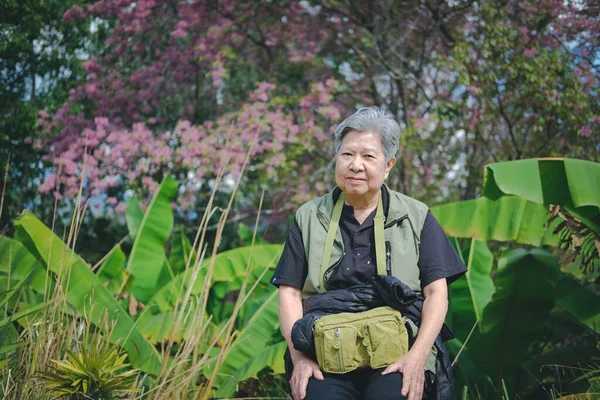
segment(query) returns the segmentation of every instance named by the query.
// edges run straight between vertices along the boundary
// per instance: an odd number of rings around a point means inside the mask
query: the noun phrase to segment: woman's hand
[[[425,365],[428,354],[411,348],[411,350],[385,369],[382,373],[382,375],[398,371],[402,373],[402,388],[401,393],[405,398],[408,394],[408,400],[421,400],[424,391],[425,369]]]
[[[306,396],[306,390],[309,378],[312,376],[319,380],[324,380],[323,375],[318,365],[304,354],[294,349],[291,337],[291,332],[294,322],[302,317],[302,297],[301,290],[290,286],[281,285],[279,289],[279,319],[283,335],[287,342],[294,368],[290,382],[294,400],[303,400]]]
[[[293,398],[296,400],[303,400],[306,396],[306,390],[309,378],[313,376],[319,380],[323,380],[324,377],[317,363],[303,355],[298,355],[296,360],[293,361],[294,365],[293,373],[290,382]]]

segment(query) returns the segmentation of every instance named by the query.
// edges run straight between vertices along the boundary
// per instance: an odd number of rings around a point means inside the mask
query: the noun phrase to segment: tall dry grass
[[[215,259],[244,170],[235,184],[226,209],[215,205],[215,196],[225,174],[228,159],[224,160],[216,176],[214,187],[197,230],[184,272],[190,279],[180,289],[174,310],[171,330],[168,339],[156,345],[163,361],[158,376],[139,374],[135,386],[140,389],[138,393],[131,393],[118,398],[139,399],[186,399],[203,400],[211,397],[214,382],[237,334],[234,324],[239,311],[256,286],[249,286],[249,268],[234,306],[234,311],[219,332],[209,332],[210,317],[206,313]],[[55,398],[46,388],[39,374],[48,371],[54,360],[63,360],[67,350],[77,353],[88,343],[105,343],[102,348],[107,351],[112,347],[105,338],[110,337],[114,325],[109,310],[98,310],[105,312],[104,326],[93,325],[86,314],[78,313],[68,302],[63,289],[70,280],[70,266],[75,256],[74,249],[88,205],[81,201],[81,185],[68,230],[61,235],[69,250],[61,255],[61,268],[55,275],[47,270],[43,306],[39,311],[18,321],[18,338],[15,350],[0,355],[0,360],[8,360],[0,369],[0,396],[6,400],[29,399],[50,399]],[[206,257],[208,264],[200,297],[191,293],[194,283],[198,278]],[[206,242],[208,224],[212,216],[219,215],[215,241],[210,244]],[[7,303],[0,315],[1,319],[8,318],[15,310],[10,310]],[[54,207],[53,232],[59,204],[56,200]],[[249,161],[249,151],[243,169]],[[0,293],[10,288],[0,288]]]

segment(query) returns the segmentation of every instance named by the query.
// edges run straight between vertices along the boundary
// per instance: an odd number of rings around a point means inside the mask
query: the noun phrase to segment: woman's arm
[[[424,370],[426,361],[432,347],[442,327],[448,308],[448,296],[446,279],[442,278],[432,282],[424,287],[424,294],[425,300],[423,306],[421,318],[421,323],[416,339],[408,353],[393,364],[387,367],[382,374],[399,371],[403,374],[402,390],[401,392],[403,396],[408,396],[408,400],[418,400],[422,398],[424,386]]]
[[[282,285],[279,288],[279,317],[282,333],[287,343],[294,367],[292,377],[290,382],[294,399],[299,400],[304,399],[309,378],[313,375],[316,379],[323,380],[324,378],[318,365],[304,354],[294,349],[291,338],[291,331],[295,322],[303,316],[302,307],[302,297],[301,290],[290,286]]]

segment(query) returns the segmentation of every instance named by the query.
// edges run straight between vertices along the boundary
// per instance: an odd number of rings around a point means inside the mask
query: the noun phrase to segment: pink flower
[[[524,49],[523,55],[528,58],[532,58],[537,54],[537,50],[534,48]]]
[[[73,7],[66,11],[63,17],[66,22],[69,22],[74,19],[82,19],[86,17],[84,10],[78,5],[74,5]]]
[[[590,137],[592,133],[591,129],[588,127],[583,127],[580,131],[580,135],[584,136],[585,137]]]
[[[125,214],[126,209],[126,205],[124,202],[120,202],[115,208],[115,210],[118,214],[123,215]]]
[[[261,82],[258,87],[254,92],[250,94],[251,99],[266,102],[268,101],[268,94],[271,90],[275,89],[275,85],[272,84],[267,82]]]
[[[473,85],[469,86],[468,86],[466,90],[467,90],[467,92],[473,95],[477,94],[478,88],[475,86],[471,86]]]
[[[427,118],[422,118],[418,120],[414,123],[416,129],[422,129],[425,125],[427,122]]]

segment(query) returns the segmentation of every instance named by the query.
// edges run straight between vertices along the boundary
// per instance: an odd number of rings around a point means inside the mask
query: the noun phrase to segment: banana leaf
[[[231,281],[227,281],[215,282],[211,288],[206,310],[208,314],[212,316],[214,321],[218,324],[224,322],[232,314],[244,277],[238,277]],[[270,296],[274,287],[270,283],[270,279],[273,273],[264,273],[264,268],[253,268],[250,272],[250,276],[248,284],[248,288],[256,284],[248,300],[243,303],[241,308],[238,313],[235,325],[236,329],[242,329],[256,311]]]
[[[479,332],[474,333],[468,344],[468,353],[480,369],[491,377],[498,391],[506,384],[510,394],[514,393],[517,375],[528,355],[528,349],[533,342],[545,337],[555,299],[556,285],[559,278],[558,262],[555,257],[541,249],[526,250],[522,249],[515,249],[509,251],[499,259],[496,281],[496,291],[491,300],[484,310]]]
[[[464,275],[449,286],[448,290],[449,306],[446,316],[445,322],[453,332],[456,338],[462,341],[465,340],[470,330],[476,321],[476,318],[472,300],[466,276]],[[466,266],[465,258],[458,239],[454,237],[448,238],[462,261]]]
[[[127,278],[127,274],[124,268],[124,265],[126,260],[126,256],[118,243],[112,249],[109,256],[102,264],[96,274],[111,293],[116,294],[123,288],[124,291],[123,283]]]
[[[196,252],[192,250],[192,246],[182,227],[175,230],[171,243],[171,249],[169,255],[169,260],[173,273],[178,274],[185,270],[189,258],[191,257],[190,265],[196,257]]]
[[[136,220],[139,216],[139,212],[129,216],[128,223],[134,241],[128,261],[127,270],[134,278],[130,291],[136,299],[144,303],[148,301],[156,291],[165,283],[158,278],[170,276],[164,273],[167,262],[165,254],[165,244],[169,238],[173,227],[173,215],[171,203],[177,192],[177,181],[168,175],[160,185],[139,225]],[[129,206],[130,211],[136,207]]]
[[[48,305],[48,303],[40,303],[35,305],[31,305],[20,303],[21,307],[18,307],[20,311],[18,311],[6,318],[0,321],[0,328],[4,328],[8,324],[14,321],[17,321],[38,311],[42,309]]]
[[[583,207],[592,207],[596,209],[596,216],[600,208],[600,164],[583,160],[563,158],[540,158],[487,164],[484,174],[484,186],[483,195],[494,200],[505,195],[514,195],[538,204],[551,205],[571,205],[576,208]]]
[[[215,263],[211,282],[208,287],[212,287],[216,282],[237,282],[237,285],[233,285],[228,289],[233,290],[239,290],[242,280],[246,273],[248,262],[251,256],[250,271],[261,271],[266,267],[275,268],[278,257],[282,250],[282,245],[269,245],[257,245],[253,247],[244,247],[227,251],[219,254],[215,257]],[[183,288],[183,294],[187,290],[187,286],[191,279],[192,267],[189,270],[179,274],[156,293],[148,303],[158,305],[158,311],[165,311],[172,310],[180,293],[181,288]],[[194,295],[200,295],[204,286],[204,280],[210,260],[203,260],[198,277],[193,285],[191,293]]]
[[[590,289],[581,284],[570,275],[562,273],[557,283],[557,292],[556,303],[558,305],[573,315],[578,320],[591,328],[596,332],[600,331],[600,297]]]
[[[156,314],[152,314],[149,312],[142,313],[137,320],[137,327],[148,340],[153,343],[158,343],[170,339],[174,324],[177,318],[174,311],[167,311]],[[197,334],[197,332],[190,332],[190,328],[192,325],[194,315],[192,312],[189,317],[185,319],[179,329],[174,334],[174,341],[179,342],[190,334]]]
[[[55,274],[68,273],[69,281],[64,283],[63,289],[69,303],[82,314],[87,315],[89,319],[101,329],[105,329],[104,318],[104,313],[108,312],[115,322],[115,328],[109,339],[112,343],[118,343],[127,350],[130,359],[133,366],[147,373],[156,374],[161,366],[158,354],[154,348],[141,334],[125,311],[113,297],[109,291],[81,258],[70,249],[46,226],[28,211],[24,212],[14,223],[19,238],[27,249],[51,271]]]
[[[27,278],[27,286],[33,289],[40,294],[44,294],[46,281],[46,273],[44,268],[32,254],[18,241],[4,236],[0,236],[0,253],[2,256],[0,259],[0,276],[10,276],[10,280],[23,280]],[[52,286],[48,289],[52,290]]]
[[[136,197],[131,197],[127,200],[126,207],[126,221],[130,237],[134,240],[137,236],[140,226],[144,218],[144,212],[141,207]]]
[[[432,207],[431,210],[448,236],[460,238],[472,238],[486,241],[493,240],[507,242],[513,241],[517,243],[538,246],[544,245],[557,246],[560,238],[552,233],[560,222],[560,218],[555,219],[549,226],[550,213],[544,206],[516,197],[502,197],[496,200],[484,198],[453,203]]]
[[[495,291],[495,287],[490,275],[491,274],[494,258],[484,241],[476,240],[471,240],[466,276],[477,320],[481,321],[484,309],[491,300]]]
[[[452,283],[449,288],[449,307],[446,319],[446,322],[458,340],[463,341],[466,339],[477,320],[469,287],[466,276],[463,276]]]
[[[229,350],[221,367],[215,383],[217,389],[215,396],[220,398],[225,397],[230,397],[234,394],[237,383],[251,377],[256,377],[259,372],[267,366],[272,368],[275,374],[284,372],[283,357],[286,346],[285,341],[279,332],[278,307],[278,291],[273,287],[271,294],[249,321]]]
[[[118,244],[113,247],[108,257],[101,265],[97,272],[98,275],[104,279],[102,280],[107,280],[121,277],[124,270],[124,265],[126,258],[126,256],[119,244]]]

